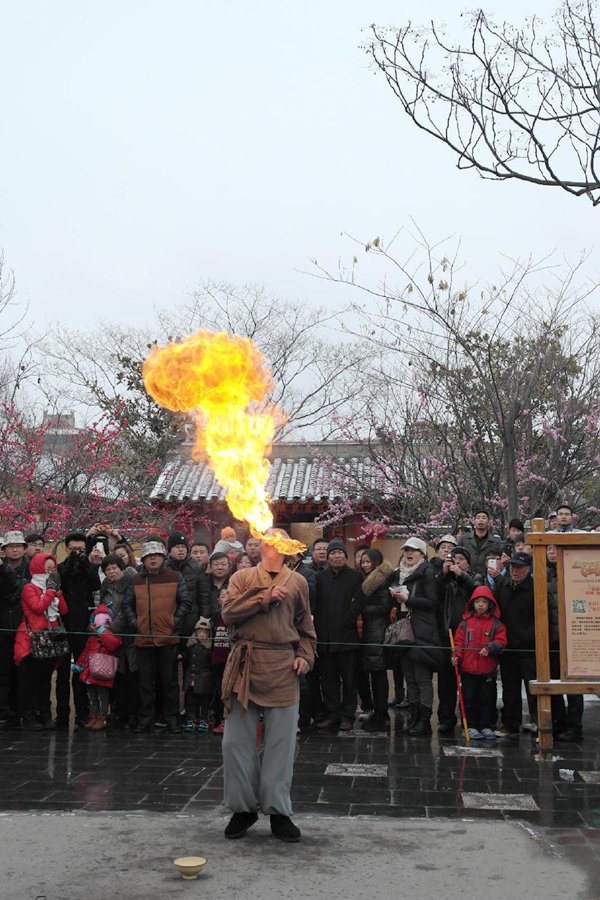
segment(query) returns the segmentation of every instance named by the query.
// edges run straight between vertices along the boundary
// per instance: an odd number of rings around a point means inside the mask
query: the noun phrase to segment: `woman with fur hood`
[[[361,658],[361,668],[370,677],[374,708],[373,716],[362,725],[363,729],[369,731],[385,730],[388,720],[388,694],[387,661],[383,644],[385,632],[390,623],[390,616],[393,603],[388,587],[388,583],[393,571],[392,566],[384,561],[381,552],[376,549],[368,549],[362,555],[360,562],[360,570],[364,578],[361,588],[361,596],[356,602],[356,611],[363,619]]]
[[[438,604],[438,589],[434,571],[427,559],[427,544],[417,537],[410,537],[404,544],[399,567],[394,574],[394,582],[390,587],[392,597],[399,606],[398,615],[410,614],[415,639],[414,644],[405,648],[403,662],[409,703],[410,715],[402,730],[413,736],[431,735],[431,717],[433,702],[433,672],[441,667],[443,658],[437,620]]]

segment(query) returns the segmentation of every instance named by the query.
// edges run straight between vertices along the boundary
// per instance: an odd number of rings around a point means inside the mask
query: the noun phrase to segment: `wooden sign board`
[[[561,680],[600,680],[600,547],[560,547],[559,552],[558,582],[559,586],[559,614],[561,645]]]

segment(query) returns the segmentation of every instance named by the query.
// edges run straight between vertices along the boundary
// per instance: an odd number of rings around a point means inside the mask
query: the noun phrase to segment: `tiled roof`
[[[274,457],[271,462],[266,488],[272,502],[318,502],[329,499],[344,499],[367,493],[374,480],[370,459],[356,456],[335,456],[328,460],[311,458],[305,449],[306,455],[292,458],[281,458],[274,447]],[[191,501],[219,502],[225,500],[225,492],[206,463],[202,461],[197,462],[179,457],[174,457],[165,465],[151,493],[151,499],[174,502]]]

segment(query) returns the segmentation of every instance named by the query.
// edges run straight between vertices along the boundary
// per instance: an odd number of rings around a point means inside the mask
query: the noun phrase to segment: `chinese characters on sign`
[[[565,657],[565,677],[573,679],[589,678],[600,679],[600,549],[595,547],[583,548],[563,549],[563,562],[564,584],[566,652]]]

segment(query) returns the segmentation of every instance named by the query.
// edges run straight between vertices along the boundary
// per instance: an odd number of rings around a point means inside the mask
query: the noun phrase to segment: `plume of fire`
[[[145,389],[159,405],[174,412],[195,413],[196,433],[192,454],[194,459],[206,458],[217,479],[227,492],[227,504],[234,518],[248,522],[252,535],[276,547],[280,552],[291,555],[306,550],[305,545],[275,531],[264,534],[274,524],[265,487],[269,469],[268,458],[276,429],[284,420],[284,413],[269,400],[273,385],[272,377],[267,361],[251,339],[201,330],[178,342],[152,348],[142,367]]]

